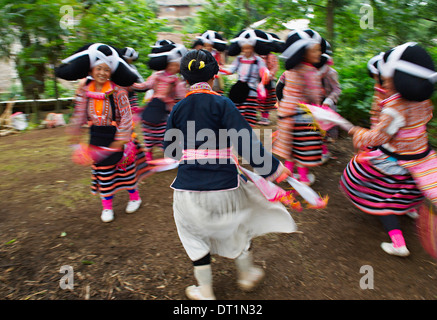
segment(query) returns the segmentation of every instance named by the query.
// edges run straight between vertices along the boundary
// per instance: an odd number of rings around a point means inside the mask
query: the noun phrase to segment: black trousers
[[[396,215],[392,214],[390,215],[383,215],[379,216],[384,228],[387,232],[390,232],[391,230],[400,229],[400,224]]]

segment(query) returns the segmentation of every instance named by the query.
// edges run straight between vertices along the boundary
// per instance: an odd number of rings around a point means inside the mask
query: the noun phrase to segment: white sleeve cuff
[[[393,120],[387,128],[386,130],[387,134],[392,135],[393,135],[402,127],[406,125],[406,123],[405,119],[399,112],[392,108],[384,108],[381,112],[382,114],[386,114],[393,118]]]
[[[332,108],[333,104],[334,106],[334,101],[330,98],[326,98],[323,102],[323,104],[330,105],[328,106]]]

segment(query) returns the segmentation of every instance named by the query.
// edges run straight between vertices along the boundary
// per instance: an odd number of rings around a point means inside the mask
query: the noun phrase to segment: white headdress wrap
[[[126,47],[126,51],[123,56],[126,59],[130,59],[134,60],[138,59],[138,55],[139,56],[137,51],[130,47]]]
[[[90,65],[90,69],[100,64],[104,63],[108,65],[112,73],[118,68],[119,63],[123,63],[128,67],[127,63],[122,59],[120,57],[115,49],[110,46],[105,45],[110,49],[112,54],[108,56],[102,52],[98,50],[98,46],[99,47],[106,44],[96,43],[91,45],[88,49],[77,53],[63,60],[62,59],[62,63],[66,64],[81,56],[85,55],[89,55]]]
[[[215,43],[226,44],[227,42],[223,40],[219,39],[215,37],[215,31],[211,30],[208,30],[201,35],[202,36],[197,36],[196,38],[201,40],[204,43],[213,44]]]
[[[284,59],[288,59],[298,52],[301,49],[308,46],[318,44],[321,42],[321,38],[319,34],[315,32],[314,31],[314,36],[312,37],[307,33],[302,30],[297,29],[293,31],[292,31],[288,34],[288,38],[295,34],[299,35],[300,39],[296,41],[288,47],[287,48],[279,57],[280,58]]]
[[[382,52],[377,55],[373,57],[368,61],[367,66],[370,72],[375,75],[378,75],[380,72],[375,66],[374,64],[377,62],[379,63],[382,59],[384,55],[384,52]]]
[[[237,42],[239,43],[237,44],[241,47],[245,45],[249,45],[254,47],[256,45],[257,41],[262,41],[267,43],[271,41],[268,39],[261,38],[256,35],[255,30],[251,29],[246,29],[248,30],[243,31],[239,36],[229,41],[232,43]]]
[[[184,55],[188,52],[185,46],[180,44],[174,44],[175,48],[169,51],[165,52],[156,53],[152,53],[148,55],[151,58],[155,57],[164,56],[164,55],[168,56],[168,62],[179,62]]]

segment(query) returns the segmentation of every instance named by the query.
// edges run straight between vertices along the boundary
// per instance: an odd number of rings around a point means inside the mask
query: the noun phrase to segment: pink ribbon
[[[210,159],[222,159],[226,158],[227,159],[233,157],[232,152],[230,148],[226,148],[228,149],[189,149],[183,150],[183,154],[181,160],[182,161],[189,160]]]

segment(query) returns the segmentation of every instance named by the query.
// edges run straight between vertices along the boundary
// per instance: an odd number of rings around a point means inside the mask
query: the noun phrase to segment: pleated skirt
[[[166,127],[167,122],[155,123],[149,122],[142,120],[141,124],[141,128],[143,136],[143,142],[146,149],[150,149],[155,146],[158,147],[163,148],[163,143]]]
[[[137,152],[135,161],[124,169],[120,168],[117,168],[117,164],[113,165],[92,165],[92,172],[91,193],[95,195],[99,195],[102,197],[107,197],[112,196],[120,190],[127,190],[136,188],[138,183],[144,178],[150,174],[151,174],[151,166],[148,166],[143,149],[139,142],[134,138],[134,144],[135,142]]]
[[[293,138],[292,147],[292,156],[295,162],[307,167],[317,166],[322,164],[322,146],[323,142],[321,133],[312,124],[306,123],[294,123],[292,134]]]
[[[236,104],[236,106],[240,113],[252,127],[256,125],[257,123],[257,110],[259,105],[258,103],[258,99],[256,95],[254,96],[249,95],[244,102],[240,103],[241,104]]]
[[[276,100],[277,102],[276,94],[276,90],[275,88],[266,89],[268,95],[264,101],[259,101],[259,105],[258,110],[261,112],[265,112],[270,111],[276,109]]]
[[[420,205],[424,199],[424,195],[418,188],[411,174],[394,160],[379,150],[373,150],[360,153],[351,160],[344,171],[340,181],[340,187],[356,207],[366,213],[376,215],[385,215],[394,214],[401,215],[406,213],[411,209]]]
[[[233,259],[249,248],[253,238],[268,233],[291,233],[297,230],[296,224],[286,209],[281,203],[268,201],[252,182],[241,179],[239,187],[233,190],[196,192],[175,190],[173,206],[175,223],[177,227],[177,231],[183,246],[192,261],[196,261],[210,253]]]

